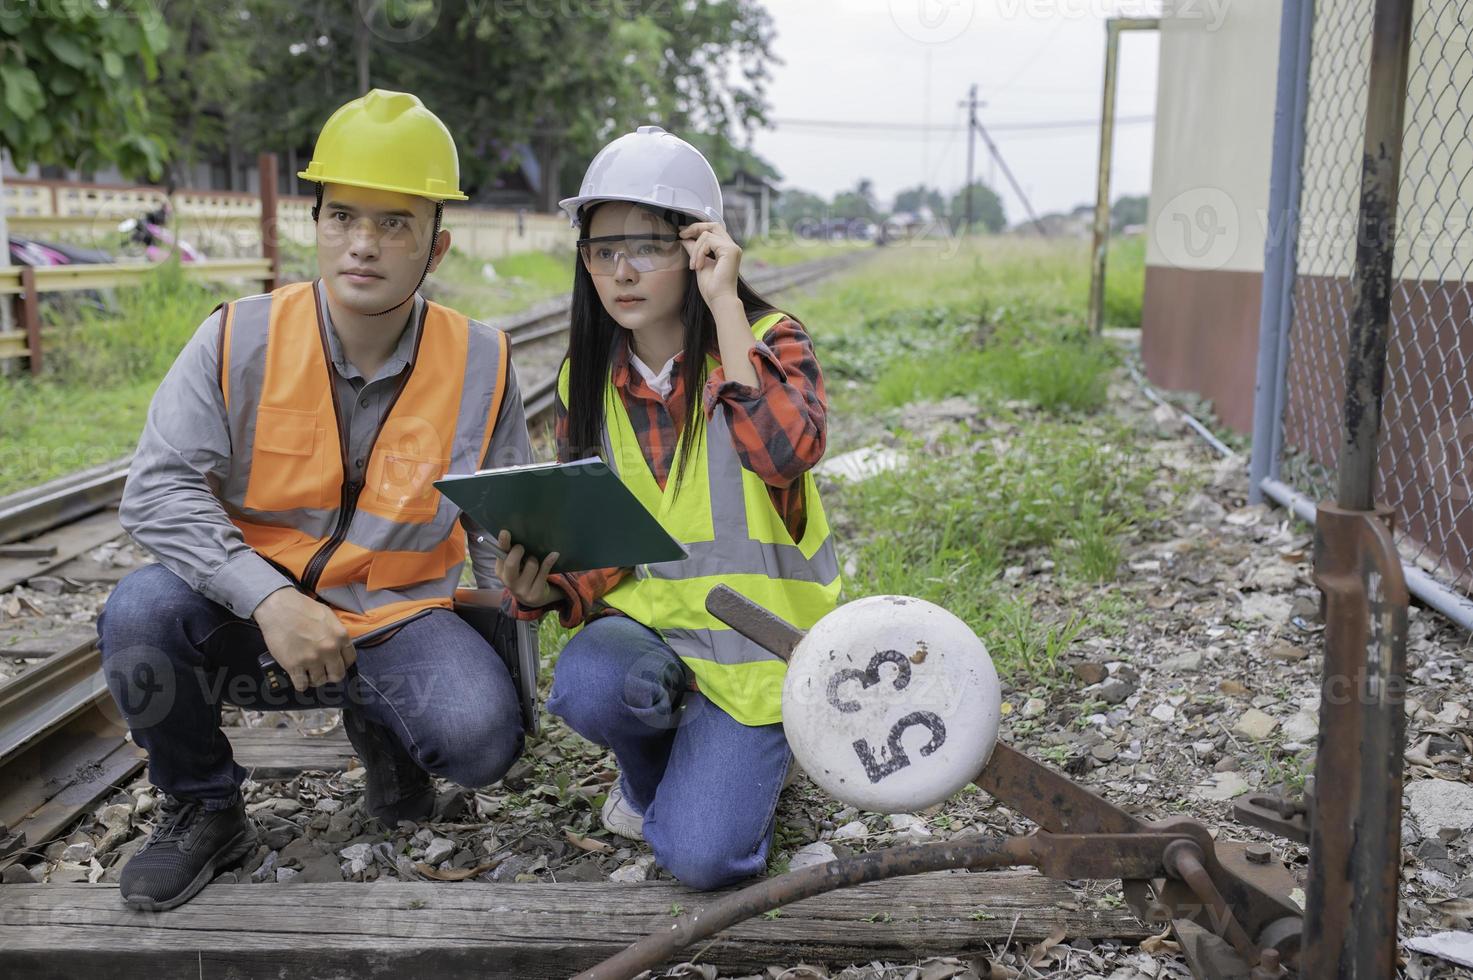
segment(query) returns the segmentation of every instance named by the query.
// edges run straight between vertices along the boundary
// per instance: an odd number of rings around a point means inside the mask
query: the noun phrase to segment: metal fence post
[[[262,245],[262,255],[270,264],[269,278],[264,283],[265,291],[269,292],[275,289],[280,279],[280,264],[278,206],[278,176],[277,159],[275,153],[263,152],[258,155],[258,175],[261,206],[260,226]]]
[[[1299,202],[1314,4],[1312,0],[1286,0],[1281,16],[1273,146],[1262,293],[1249,484],[1249,503],[1260,503],[1263,498],[1262,480],[1275,473],[1282,422],[1282,396],[1288,333],[1291,325],[1295,262],[1299,223]]]
[[[1396,962],[1403,760],[1405,731],[1404,680],[1408,594],[1399,556],[1391,540],[1391,509],[1374,507],[1374,487],[1394,276],[1395,229],[1412,20],[1413,0],[1375,0],[1354,278],[1354,306],[1349,326],[1343,439],[1339,462],[1337,502],[1321,504],[1316,517],[1315,580],[1325,597],[1325,649],[1304,935],[1304,976],[1365,979],[1394,976]]]
[[[1103,309],[1107,253],[1109,238],[1109,189],[1111,173],[1115,119],[1118,56],[1121,32],[1132,30],[1160,30],[1160,18],[1111,18],[1106,21],[1107,32],[1104,76],[1102,91],[1101,129],[1091,255],[1091,274],[1087,313],[1088,330],[1092,336],[1099,336],[1103,329]]]
[[[24,265],[20,270],[22,291],[18,298],[18,310],[27,338],[28,357],[30,373],[34,376],[41,374],[43,363],[39,293],[37,289],[34,268]]]

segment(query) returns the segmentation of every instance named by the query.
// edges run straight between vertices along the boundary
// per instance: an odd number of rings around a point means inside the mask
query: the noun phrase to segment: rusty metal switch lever
[[[1171,921],[1178,934],[1227,938],[1208,954],[1196,956],[1184,941],[1184,951],[1198,976],[1219,980],[1233,977],[1278,978],[1298,963],[1302,922],[1300,910],[1288,897],[1294,883],[1280,864],[1253,860],[1242,845],[1215,842],[1208,829],[1196,821],[1177,819],[1148,824],[1051,769],[998,742],[975,778],[976,785],[1039,826],[1042,831],[1028,838],[964,838],[937,844],[886,849],[781,876],[718,900],[580,976],[587,978],[629,977],[664,962],[675,950],[760,912],[825,891],[865,881],[944,868],[1031,865],[1055,879],[1121,879],[1129,906],[1145,922]],[[707,609],[723,622],[786,661],[805,634],[728,588],[719,585],[708,594]],[[1277,801],[1267,801],[1264,812],[1277,817],[1291,817]]]
[[[790,660],[794,650],[803,637],[803,632],[724,584],[709,590],[706,600],[707,611],[747,638],[786,662]]]

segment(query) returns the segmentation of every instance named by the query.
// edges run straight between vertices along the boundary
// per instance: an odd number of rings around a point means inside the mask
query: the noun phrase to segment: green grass
[[[0,430],[0,493],[12,492],[133,451],[154,389],[183,345],[224,295],[209,286],[186,282],[176,265],[162,266],[141,287],[117,291],[118,314],[112,318],[83,310],[71,312],[63,323],[49,316],[43,328],[46,342],[45,370],[39,379],[18,373],[0,377],[0,416],[6,423]]]
[[[1131,433],[1102,410],[1115,358],[1111,349],[1086,335],[1083,320],[1088,287],[1087,252],[1075,244],[979,238],[949,257],[896,247],[793,310],[814,332],[838,429],[874,433],[878,421],[907,456],[905,467],[857,483],[839,482],[824,497],[846,558],[845,600],[882,592],[918,596],[950,609],[983,636],[1001,673],[1031,683],[1050,683],[1059,677],[1059,657],[1079,638],[1113,632],[1122,610],[1109,589],[1121,563],[1124,540],[1149,518],[1141,502],[1151,473],[1131,447]],[[977,421],[917,435],[897,427],[901,405],[963,396],[979,408]],[[1068,601],[1041,606],[1030,576],[1004,576],[1009,565],[1036,567],[1049,560]]]
[[[185,343],[218,302],[256,290],[255,286],[213,286],[187,282],[176,266],[165,265],[138,288],[116,291],[117,311],[108,317],[70,303],[63,313],[47,311],[45,326],[45,370],[38,380],[23,372],[0,377],[0,494],[11,492],[133,452],[154,390]],[[432,279],[437,298],[475,317],[489,318],[513,313],[569,288],[571,257],[539,252],[510,255],[494,263],[499,279],[489,282],[481,273],[483,263],[452,251]],[[315,275],[315,261],[310,249],[286,248],[283,266],[295,275]]]
[[[1087,627],[1100,633],[1109,624],[1104,616],[1096,623],[1087,606],[1057,622],[1037,616],[1024,585],[1021,592],[1001,576],[1006,567],[1054,555],[1065,579],[1084,587],[1113,580],[1120,561],[1121,541],[1145,516],[1140,503],[1150,473],[1127,448],[1125,433],[1077,423],[1034,418],[1003,438],[978,443],[969,435],[956,435],[926,447],[912,445],[907,466],[857,483],[840,483],[825,496],[853,572],[845,580],[845,601],[874,593],[918,596],[953,611],[986,639],[1000,670],[1042,680],[1053,673],[1060,653]]]
[[[1144,289],[1146,241],[1144,235],[1135,235],[1128,237],[1118,237],[1111,240],[1107,257],[1103,311],[1105,326],[1137,330],[1141,325]]]
[[[847,251],[864,250],[875,248],[871,243],[801,239],[788,235],[774,235],[767,238],[753,238],[743,245],[744,272],[750,274],[751,268],[758,266],[786,266],[833,256]]]
[[[546,299],[571,290],[573,253],[532,252],[512,254],[490,262],[474,258],[453,248],[427,283],[429,294],[438,301],[449,305],[475,319],[491,319],[516,313]],[[489,265],[496,276],[489,279],[483,271]]]

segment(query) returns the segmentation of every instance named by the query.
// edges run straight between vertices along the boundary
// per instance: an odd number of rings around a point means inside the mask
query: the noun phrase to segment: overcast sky
[[[752,147],[783,174],[783,189],[800,188],[829,198],[866,177],[873,181],[879,202],[888,208],[896,192],[923,182],[949,194],[964,184],[967,151],[963,102],[972,83],[979,85],[980,118],[1038,213],[1065,210],[1094,199],[1106,15],[1153,15],[1160,7],[1154,0],[764,0],[776,25],[775,53],[786,63],[772,65],[769,98],[777,128],[756,133]],[[1153,124],[1124,120],[1154,115],[1158,41],[1151,31],[1123,35],[1117,108],[1122,123],[1117,129],[1111,197],[1149,191]],[[1023,206],[978,139],[975,173],[999,190],[1010,224],[1025,216]],[[1012,126],[1084,121],[1089,125],[1058,129],[1011,130]]]

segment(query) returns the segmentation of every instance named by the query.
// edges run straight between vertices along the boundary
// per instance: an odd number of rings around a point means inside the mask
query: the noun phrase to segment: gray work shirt
[[[199,593],[246,619],[267,595],[293,583],[247,544],[241,532],[230,520],[217,493],[228,471],[232,450],[226,410],[219,384],[219,312],[209,315],[183,349],[154,394],[126,483],[119,513],[121,524],[136,542]],[[387,413],[400,375],[408,368],[416,342],[424,299],[417,295],[407,325],[390,357],[370,380],[346,359],[331,319],[324,290],[320,305],[327,332],[343,432],[353,478],[362,480],[374,436]],[[531,462],[531,453],[523,403],[514,371],[509,363],[503,407],[481,468]],[[477,540],[484,532],[463,514],[476,586],[500,590],[503,584],[495,574],[495,551],[487,541]],[[494,378],[467,379],[467,383],[494,384]]]

